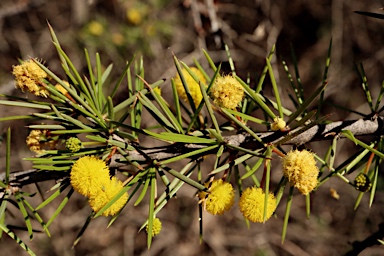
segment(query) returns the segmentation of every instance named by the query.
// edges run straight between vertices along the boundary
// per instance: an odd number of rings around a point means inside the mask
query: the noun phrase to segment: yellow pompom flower
[[[202,191],[198,193],[200,199],[202,203],[203,201],[205,205],[205,210],[214,215],[220,215],[229,210],[233,206],[234,202],[234,191],[233,186],[229,183],[220,179],[218,180],[214,180],[211,184],[209,188],[209,192]],[[210,183],[208,181],[204,186],[208,187]]]
[[[265,193],[261,188],[251,187],[243,191],[239,201],[239,207],[241,212],[245,218],[251,221],[260,223],[264,222],[263,215],[264,215],[264,211]],[[268,197],[267,210],[265,220],[268,220],[272,215],[276,208],[276,200],[273,194],[269,193]]]
[[[138,25],[142,22],[143,18],[143,11],[137,8],[131,8],[127,10],[126,15],[127,19],[130,23],[134,25]]]
[[[200,103],[203,97],[201,93],[200,87],[199,85],[188,72],[188,71],[184,69],[182,70],[183,76],[184,78],[188,87],[192,98],[196,107]],[[180,77],[178,73],[177,75],[174,79],[174,80],[178,95],[186,102],[188,102],[188,98],[183,85]],[[201,83],[205,84],[206,80],[204,76],[200,71],[199,69],[193,67],[189,69],[191,69],[193,73],[194,73]]]
[[[115,177],[111,177],[113,178],[107,182],[104,182],[102,190],[98,194],[90,196],[89,202],[90,206],[94,212],[98,212],[101,209],[115,197],[124,187],[122,182]],[[120,198],[107,209],[103,212],[102,216],[112,216],[119,212],[126,203],[128,199],[128,193],[124,193]]]
[[[90,33],[91,34],[95,36],[101,36],[104,32],[104,26],[98,21],[91,21],[88,25],[88,29]]]
[[[304,195],[308,194],[317,186],[318,182],[319,169],[316,165],[316,162],[312,153],[306,150],[301,151],[295,150],[289,152],[283,159],[283,172],[285,177],[287,177],[289,182],[295,187]]]
[[[218,106],[230,109],[235,109],[242,100],[244,96],[244,90],[241,84],[237,81],[235,77],[230,75],[226,76],[217,78],[211,88],[210,93],[211,97]]]
[[[161,232],[162,226],[162,224],[160,220],[158,219],[160,218],[155,218],[153,219],[152,230],[152,237],[157,235]],[[149,227],[147,223],[146,227],[146,231],[148,234],[148,232]]]
[[[76,161],[72,167],[70,175],[70,181],[72,186],[76,191],[82,195],[90,198],[100,193],[110,181],[110,177],[109,170],[105,162],[99,159],[94,156],[85,156],[80,158]]]
[[[275,117],[274,120],[275,121],[271,124],[271,128],[273,131],[282,130],[286,127],[286,123],[283,119],[279,117]]]
[[[15,77],[16,87],[20,88],[23,92],[26,90],[38,96],[47,98],[49,94],[49,91],[45,89],[43,85],[43,79],[48,77],[47,73],[43,70],[32,60],[28,60],[19,65],[13,66],[13,70],[12,73]]]
[[[111,37],[113,43],[118,46],[122,46],[124,43],[125,38],[124,37],[121,33],[116,33],[118,32],[114,33],[113,33]]]

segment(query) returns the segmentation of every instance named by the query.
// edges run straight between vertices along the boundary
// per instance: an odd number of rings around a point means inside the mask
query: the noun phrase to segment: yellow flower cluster
[[[44,88],[43,83],[43,79],[48,77],[47,73],[43,70],[32,60],[28,60],[19,65],[13,66],[13,71],[12,73],[15,77],[16,83],[16,87],[20,88],[23,92],[26,90],[38,96],[44,97],[48,97],[49,91]]]
[[[301,151],[295,150],[289,152],[283,159],[283,172],[285,177],[287,177],[289,182],[295,187],[304,195],[308,194],[317,186],[318,182],[318,178],[319,170],[317,166],[316,167],[316,162],[312,153],[306,150]]]
[[[220,179],[218,180],[214,180],[211,184],[209,188],[209,192],[202,191],[198,193],[200,200],[205,203],[205,209],[210,213],[214,215],[220,215],[229,210],[233,206],[234,202],[234,190],[231,184]],[[204,186],[208,187],[210,183],[208,181]]]
[[[112,179],[108,179],[103,185],[102,189],[98,194],[94,195],[89,198],[89,203],[94,212],[98,212],[100,210],[116,196],[123,188],[122,182],[115,177],[112,177]],[[103,213],[102,215],[107,216],[114,215],[121,210],[123,206],[124,206],[128,199],[128,195],[129,194],[125,193],[107,209]]]
[[[187,70],[183,69],[182,72],[192,98],[196,107],[197,106],[199,105],[203,97],[199,85],[188,72]],[[175,84],[177,91],[177,92],[182,99],[186,102],[188,102],[188,98],[183,85],[180,77],[178,73],[177,75],[174,79]],[[204,76],[200,71],[199,69],[193,67],[191,68],[190,68],[197,77],[201,83],[205,84],[206,80]]]
[[[162,226],[162,224],[160,220],[158,219],[160,218],[155,218],[153,219],[152,230],[152,236],[156,236],[157,235],[161,232]],[[149,227],[147,223],[146,227],[146,231],[148,234],[148,231]]]
[[[29,134],[26,139],[26,143],[30,150],[34,152],[39,154],[44,152],[45,151],[44,147],[53,148],[54,148],[57,142],[58,141],[53,140],[49,140],[47,133],[48,133],[48,130],[31,130]]]
[[[71,186],[79,193],[89,198],[89,203],[93,211],[97,212],[113,199],[123,188],[122,182],[115,177],[110,178],[109,169],[105,163],[105,162],[93,156],[84,156],[77,160],[72,167],[70,175]],[[128,199],[128,194],[124,193],[119,199],[106,210],[103,213],[104,216],[114,215],[124,206]]]
[[[263,215],[264,217],[264,212],[265,204],[264,206],[265,198],[265,193],[261,188],[251,187],[245,190],[242,194],[239,201],[239,207],[241,212],[245,218],[251,221],[260,223],[264,222]],[[267,210],[266,212],[265,221],[269,219],[272,215],[276,208],[276,200],[273,194],[269,193],[268,197]]]
[[[286,123],[283,119],[279,117],[275,117],[274,120],[275,121],[271,124],[271,128],[273,131],[282,130],[286,127]]]
[[[152,90],[159,95],[161,95],[161,88],[160,87],[156,87]]]
[[[98,21],[91,21],[88,25],[88,29],[90,33],[91,34],[95,36],[101,36],[104,32],[104,26]]]
[[[366,192],[370,190],[372,186],[372,184],[369,178],[366,174],[362,173],[359,173],[356,177],[354,181],[355,187],[357,190],[362,192]]]
[[[143,16],[143,11],[137,8],[129,8],[126,12],[126,16],[128,21],[132,24],[135,25],[139,25],[142,21],[144,17]]]
[[[235,109],[242,100],[244,96],[244,90],[241,84],[237,81],[235,77],[230,75],[226,76],[217,78],[211,88],[210,93],[211,97],[218,106],[230,109]]]

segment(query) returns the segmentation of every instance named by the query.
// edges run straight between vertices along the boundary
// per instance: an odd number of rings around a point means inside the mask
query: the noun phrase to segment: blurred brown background
[[[327,90],[325,95],[327,102],[338,104],[368,114],[369,110],[353,64],[363,62],[374,101],[383,80],[384,53],[383,40],[384,21],[355,14],[356,10],[383,13],[379,8],[384,7],[384,1],[326,1],[281,0],[273,1],[249,0],[227,1],[211,1],[121,0],[101,1],[0,0],[0,93],[27,96],[15,90],[11,74],[12,66],[18,63],[18,58],[41,57],[49,68],[64,78],[47,26],[47,21],[53,26],[63,48],[80,71],[86,75],[84,47],[88,49],[93,59],[96,52],[100,53],[103,65],[114,63],[113,77],[117,77],[133,54],[143,55],[146,80],[151,83],[163,78],[168,79],[162,90],[168,91],[169,80],[176,72],[173,64],[172,53],[188,64],[193,64],[193,57],[206,65],[201,49],[206,49],[216,63],[223,63],[223,72],[230,72],[222,40],[229,46],[238,74],[245,79],[249,74],[252,86],[260,74],[266,57],[273,44],[277,46],[276,58],[272,62],[286,107],[292,107],[285,92],[289,85],[280,60],[286,60],[293,72],[290,45],[295,49],[302,83],[308,95],[321,83],[329,42],[333,40],[331,65]],[[158,216],[163,221],[163,231],[154,240],[150,251],[146,247],[146,233],[137,231],[146,218],[148,207],[144,202],[136,207],[127,207],[117,221],[107,230],[108,219],[101,217],[93,221],[78,245],[71,250],[72,244],[90,212],[86,200],[76,194],[50,228],[52,239],[37,233],[33,241],[29,243],[27,232],[16,232],[38,255],[250,255],[342,255],[352,248],[351,242],[365,238],[376,231],[383,220],[383,186],[379,187],[373,207],[368,209],[368,196],[364,197],[358,210],[354,211],[353,206],[358,192],[338,179],[333,178],[313,195],[311,219],[306,220],[304,196],[295,195],[285,244],[281,244],[282,223],[285,210],[285,197],[277,210],[277,218],[273,218],[265,224],[252,224],[248,229],[236,205],[229,213],[218,217],[204,213],[204,243],[199,244],[198,212],[197,199],[193,197],[195,190],[185,186]],[[21,158],[32,155],[23,142],[28,132],[23,126],[27,123],[21,122],[0,123],[0,128],[3,132],[9,125],[13,128],[12,172],[31,167]],[[0,240],[1,255],[21,255],[25,254],[16,243],[6,236]],[[321,115],[332,113],[331,120],[353,119],[360,117],[326,104]],[[341,142],[335,164],[341,163],[355,149],[353,143]],[[40,212],[46,220],[51,216],[60,202],[57,200]],[[377,246],[366,250],[360,255],[384,255],[384,248]],[[322,156],[328,145],[317,142],[308,146]],[[275,168],[273,182],[278,182],[281,172],[279,168],[280,161],[277,157],[272,164]],[[2,107],[1,116],[18,114],[24,110]],[[6,223],[21,225],[19,213],[15,209],[15,219],[9,218]],[[329,188],[336,188],[341,197],[338,201],[329,195]],[[32,201],[36,207],[42,201],[37,195]],[[42,184],[42,191],[47,190],[53,183]],[[4,143],[0,155],[4,159]],[[26,190],[35,191],[36,187],[32,186]],[[2,159],[1,169],[6,165]]]

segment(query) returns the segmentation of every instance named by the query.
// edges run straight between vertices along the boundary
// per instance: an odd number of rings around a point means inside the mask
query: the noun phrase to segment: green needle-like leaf
[[[308,220],[310,217],[311,202],[310,198],[310,194],[308,194],[305,196],[306,208],[306,214]]]
[[[7,204],[9,196],[10,195],[6,192],[5,192],[1,201],[0,210],[0,220],[1,224],[4,224],[5,216],[5,211],[7,208]],[[0,233],[0,239],[1,237],[1,231]]]
[[[38,206],[35,209],[36,211],[41,209],[47,205],[55,199],[70,185],[69,180],[68,182],[62,183],[62,184],[59,190],[55,191],[54,193]]]
[[[7,130],[6,147],[6,161],[5,178],[5,184],[9,184],[10,168],[11,164],[10,166],[11,156],[10,157],[11,152],[11,129],[9,126]]]
[[[193,61],[195,65],[203,75],[206,80],[209,81],[210,81],[210,77],[209,76],[199,62],[194,58]]]
[[[374,173],[374,175],[372,181],[372,187],[370,191],[369,205],[370,209],[372,205],[374,200],[377,186],[378,182],[378,176],[380,169],[379,158],[377,158],[375,166],[373,171]]]
[[[243,180],[249,177],[255,173],[261,165],[262,164],[264,160],[263,158],[259,158],[258,160],[251,169],[244,174],[240,179]]]
[[[258,93],[262,90],[262,86],[264,82],[265,77],[268,71],[268,65],[266,64],[263,69],[262,73],[259,79],[255,92]],[[267,59],[269,62],[271,61],[275,51],[275,44],[274,44],[271,49],[267,58]]]
[[[73,241],[72,249],[79,243],[82,237],[82,236],[88,227],[90,223],[92,220],[92,215],[93,214],[89,215],[80,231],[77,236],[74,242]]]
[[[183,131],[183,129],[180,122],[179,121],[173,114],[171,110],[169,109],[168,104],[162,97],[152,90],[150,90],[152,96],[158,104],[160,107],[172,124],[172,126],[176,129],[178,133],[182,133]]]
[[[287,120],[287,125],[288,125],[300,115],[306,111],[308,107],[314,100],[325,88],[327,84],[324,84],[318,88],[300,107],[298,110],[291,114],[288,121]]]
[[[200,84],[200,88],[203,98],[204,101],[210,117],[215,128],[216,132],[216,134],[220,137],[220,141],[223,141],[221,134],[221,131],[219,125],[215,116],[211,105],[207,94],[205,90],[206,89],[204,85]]]
[[[194,101],[191,94],[190,90],[183,73],[182,70],[182,68],[178,59],[174,55],[174,62],[178,73],[183,86],[186,94],[187,96],[188,101],[193,112],[196,112],[196,107],[194,103]]]
[[[264,144],[262,140],[259,137],[259,136],[243,123],[235,117],[229,112],[228,113],[227,109],[221,108],[221,111],[228,117],[233,121],[240,127],[250,134],[252,136],[259,142],[262,144]]]
[[[364,192],[359,192],[358,196],[354,205],[354,210],[356,210],[359,206],[361,202],[362,198],[364,194]]]
[[[259,124],[267,125],[269,123],[261,119],[256,118],[252,116],[239,112],[235,110],[228,109],[224,109],[228,112],[235,116],[241,117],[244,121],[251,121],[256,123]]]
[[[188,133],[191,129],[195,123],[195,122],[200,115],[201,110],[204,104],[210,104],[208,97],[204,98],[203,97],[203,102],[202,100],[197,108],[197,109],[193,115],[189,124],[186,130],[186,133]],[[206,95],[208,95],[209,92],[217,76],[218,76],[221,69],[221,65],[218,65],[220,66],[216,69],[215,73],[210,82],[207,89],[206,90]],[[205,88],[201,88],[201,91],[205,90]]]
[[[27,200],[24,199],[26,198],[21,197],[22,202],[24,203],[33,214],[38,222],[39,222],[48,236],[49,238],[51,235],[45,223],[37,212]]]
[[[152,240],[153,221],[155,217],[154,212],[155,205],[156,191],[156,172],[154,168],[152,168],[149,173],[150,173],[151,188],[150,195],[149,206],[148,223],[147,240],[147,244],[149,250]]]
[[[278,88],[274,75],[272,67],[270,62],[267,57],[266,61],[270,77],[272,85],[272,86],[276,100],[277,105],[278,107],[279,117],[283,119],[283,113],[281,101],[281,97],[280,97]]]
[[[380,106],[384,93],[384,82],[383,80],[380,90],[375,106],[374,110],[376,111],[374,112],[378,112]]]
[[[173,125],[159,110],[145,95],[140,95],[138,98],[139,100],[146,109],[151,112],[153,118],[155,118],[159,123],[161,125],[167,130],[170,130],[177,131],[177,130]]]
[[[20,102],[4,100],[0,100],[0,105],[2,105],[18,107],[33,108],[45,110],[50,110],[52,109],[48,106],[43,104],[30,103],[24,102]]]
[[[360,70],[359,68],[356,64],[355,67],[355,68],[358,74],[360,79],[361,85],[365,93],[367,102],[372,112],[374,112],[374,111],[371,94],[369,89],[368,86],[367,78],[365,72],[363,65],[360,62]]]
[[[191,179],[186,176],[182,174],[181,173],[169,168],[165,168],[164,166],[164,170],[165,170],[172,175],[178,179],[200,190],[204,190],[207,188],[201,184],[192,179]]]
[[[242,163],[252,157],[254,155],[246,154],[234,160],[230,163],[225,164],[215,169],[209,173],[209,175],[213,175],[220,172],[225,170],[231,167],[231,166],[235,166]]]
[[[265,166],[266,170],[265,177],[265,193],[264,204],[263,221],[265,224],[267,212],[268,206],[269,191],[271,174],[271,161],[272,155],[271,146],[268,146],[267,149],[266,153]]]
[[[0,224],[0,228],[6,233],[20,245],[20,247],[24,249],[29,255],[33,256],[37,255],[20,239],[20,238],[16,236],[14,232],[13,232],[9,229],[3,224]]]
[[[140,203],[144,198],[147,192],[149,185],[151,181],[151,174],[149,170],[148,173],[145,178],[145,182],[143,186],[141,187],[143,187],[141,192],[136,201],[134,204],[134,206],[136,206],[140,204]]]
[[[175,109],[177,118],[179,124],[182,125],[182,116],[180,106],[179,96],[177,92],[176,86],[174,82],[174,79],[171,80],[171,81],[173,97],[175,106],[174,105]]]
[[[237,81],[239,81],[241,85],[242,85],[246,92],[247,93],[248,93],[250,97],[271,119],[274,119],[276,116],[271,110],[264,102],[260,96],[254,91],[245,83],[238,77],[236,76]]]
[[[48,21],[48,26],[51,36],[53,42],[60,48],[61,48],[59,41],[52,27]],[[68,69],[68,65],[65,58],[59,53],[61,52],[58,52],[59,57],[63,66],[64,66],[64,68]]]
[[[59,214],[66,205],[68,202],[74,191],[74,190],[72,187],[70,190],[59,206],[55,211],[54,213],[49,220],[46,225],[47,227],[48,228]]]
[[[384,158],[384,154],[375,149],[371,146],[370,146],[359,140],[355,138],[351,132],[347,130],[343,130],[345,131],[342,131],[343,135],[352,141],[356,144],[357,144],[370,151],[380,157],[380,158]]]
[[[233,60],[231,56],[229,48],[227,44],[224,44],[224,47],[227,54],[228,60],[231,70],[233,76],[236,76],[236,74]]]
[[[207,60],[211,68],[215,73],[217,69],[215,64],[214,63],[214,62],[209,55],[204,49],[202,49],[203,53]]]
[[[30,240],[34,239],[33,238],[33,233],[31,221],[27,211],[26,210],[24,206],[23,201],[22,195],[18,192],[13,196],[15,196],[17,203],[19,207],[19,209],[22,214],[27,227],[28,232]]]
[[[290,188],[289,195],[287,201],[286,208],[283,225],[282,236],[282,244],[284,243],[286,235],[288,223],[291,207],[293,199],[293,192],[294,188],[292,185]]]

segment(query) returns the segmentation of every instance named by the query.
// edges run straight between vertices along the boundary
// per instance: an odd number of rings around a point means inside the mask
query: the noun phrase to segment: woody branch
[[[288,145],[302,145],[309,142],[316,141],[328,140],[337,136],[344,137],[340,133],[347,130],[351,132],[354,136],[364,136],[371,135],[380,136],[384,135],[383,116],[379,116],[371,119],[364,119],[341,121],[334,122],[327,124],[322,124],[316,125],[294,137],[287,140],[281,144]],[[128,151],[127,154],[131,161],[142,162],[149,158],[159,161],[170,158],[193,151],[207,146],[200,144],[184,144],[176,143],[166,146],[149,149],[142,149],[140,151]],[[49,180],[56,180],[68,176],[68,172],[39,171],[35,169],[15,172],[10,174],[9,180],[9,184],[14,187],[22,187],[29,184]],[[249,134],[239,134],[224,137],[224,140],[227,145],[238,146],[251,150],[255,150],[264,146]],[[265,144],[273,144],[303,128],[300,127],[288,132],[276,131],[277,132],[256,133],[262,139]],[[128,164],[119,161],[124,157],[119,154],[115,154],[112,158],[109,164],[110,168],[120,168]],[[0,180],[5,180],[5,172],[0,175]]]

